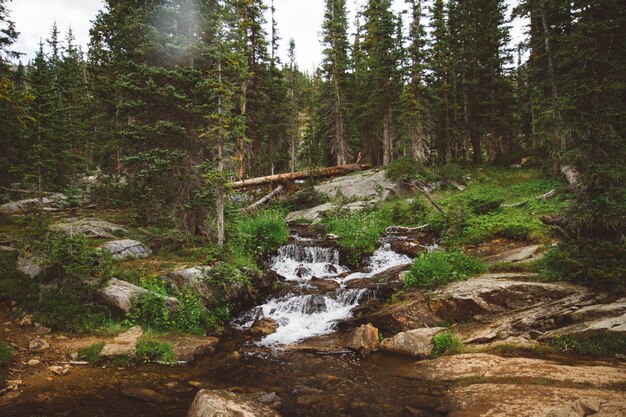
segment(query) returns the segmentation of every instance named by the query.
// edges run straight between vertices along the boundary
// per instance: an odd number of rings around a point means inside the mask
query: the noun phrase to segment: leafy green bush
[[[390,179],[398,181],[399,180],[404,180],[414,178],[418,175],[419,163],[410,157],[403,157],[393,161],[385,167],[385,176]]]
[[[570,352],[572,351],[579,354],[597,357],[612,357],[617,354],[626,355],[626,336],[608,333],[605,334],[589,338],[578,338],[571,336],[561,336],[553,338],[548,341],[549,345],[561,351]]]
[[[279,246],[286,242],[289,236],[289,231],[282,212],[272,210],[258,211],[255,215],[241,218],[237,223],[235,228],[236,238],[246,249],[250,253],[256,254],[261,257],[277,250]]]
[[[430,287],[445,284],[449,282],[463,280],[471,276],[484,272],[486,269],[485,265],[478,259],[468,256],[457,250],[447,252],[440,251],[422,254],[414,261],[405,279],[405,288],[410,289],[417,287]]]
[[[344,248],[352,249],[364,254],[371,253],[375,250],[377,242],[384,232],[386,228],[393,223],[383,211],[360,211],[362,212],[343,213],[324,219],[328,232],[339,236],[338,244]]]
[[[93,364],[99,363],[101,359],[100,354],[105,344],[104,342],[100,342],[88,346],[79,350],[78,355],[79,359],[84,360]]]
[[[464,345],[461,339],[450,332],[446,331],[438,334],[433,337],[432,341],[433,349],[431,353],[431,357],[435,358],[440,356],[451,355],[461,353],[464,351]]]
[[[0,368],[4,367],[8,365],[12,357],[13,353],[13,349],[5,342],[0,340]]]
[[[185,332],[203,335],[209,327],[210,328],[207,318],[207,313],[200,297],[192,288],[186,288],[181,291],[178,298],[179,300],[179,307],[178,311],[174,316],[174,321],[176,329],[182,332]]]
[[[162,342],[148,337],[142,337],[137,344],[136,349],[137,358],[142,362],[157,362],[171,364],[176,363],[176,356],[173,348],[171,344],[166,342]]]

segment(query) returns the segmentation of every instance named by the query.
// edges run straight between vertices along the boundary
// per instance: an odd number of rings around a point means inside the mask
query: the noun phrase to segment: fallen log
[[[350,164],[346,165],[322,168],[315,170],[297,172],[280,174],[254,178],[233,182],[231,185],[232,188],[237,189],[260,186],[270,184],[287,181],[292,181],[307,178],[311,176],[316,177],[326,177],[342,175],[361,170],[371,169],[371,165],[367,164]]]
[[[429,227],[429,226],[430,225],[426,224],[421,226],[415,227],[394,226],[390,226],[385,229],[386,234],[395,234],[408,235],[417,233],[421,231],[423,231]]]
[[[258,207],[264,204],[270,200],[275,196],[281,193],[284,189],[284,185],[279,185],[278,187],[268,194],[262,198],[251,205],[247,207],[240,209],[239,212],[243,214],[254,212]]]

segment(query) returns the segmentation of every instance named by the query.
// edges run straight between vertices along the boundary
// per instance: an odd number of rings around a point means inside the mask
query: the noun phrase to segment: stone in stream
[[[51,231],[60,231],[69,234],[82,235],[90,237],[103,238],[110,238],[123,236],[127,231],[124,227],[99,219],[95,219],[85,218],[81,219],[77,218],[71,218],[53,224],[49,227]]]
[[[307,314],[311,314],[323,312],[327,310],[326,302],[324,296],[318,294],[312,295],[306,297],[305,303],[303,307],[303,313]]]
[[[377,349],[380,343],[379,338],[379,332],[377,328],[368,323],[357,328],[352,331],[347,340],[346,347],[356,351],[364,358]]]
[[[120,356],[125,356],[134,357],[136,354],[136,344],[143,335],[144,333],[141,327],[135,326],[114,338],[111,342],[107,342],[100,353],[102,357],[108,358]]]
[[[332,291],[337,289],[340,288],[340,284],[337,282],[333,280],[329,279],[325,279],[314,277],[313,276],[309,282],[309,284],[321,290],[328,291]]]
[[[127,397],[136,399],[151,403],[160,404],[166,404],[171,402],[170,398],[151,389],[146,388],[132,387],[122,389],[121,394]]]
[[[249,399],[242,395],[223,390],[201,390],[197,394],[188,412],[187,417],[281,417],[278,413],[272,409],[256,401]]]
[[[171,344],[174,351],[175,356],[177,360],[190,363],[198,360],[213,353],[220,339],[214,337],[206,336],[180,335],[176,334],[158,338],[160,340]]]
[[[391,245],[391,250],[398,253],[406,255],[410,257],[414,257],[418,254],[426,251],[426,249],[421,247],[419,244],[413,241],[405,240],[393,240],[390,245]]]
[[[446,330],[446,328],[440,327],[433,327],[431,328],[422,328],[399,333],[393,337],[384,339],[380,345],[380,350],[421,358],[425,358],[431,355],[433,347],[432,342],[432,338],[440,332]]]
[[[116,260],[137,259],[147,258],[151,255],[152,251],[139,241],[128,239],[123,239],[109,242],[103,245],[101,248],[106,251],[110,252],[112,257]]]
[[[274,319],[270,318],[262,318],[255,321],[251,326],[250,330],[253,335],[260,336],[266,336],[275,333],[277,329],[278,325]]]

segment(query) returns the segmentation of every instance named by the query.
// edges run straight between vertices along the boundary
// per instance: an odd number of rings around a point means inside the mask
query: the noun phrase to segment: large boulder
[[[188,412],[187,417],[281,417],[278,413],[270,408],[256,401],[249,399],[244,396],[223,390],[201,390],[197,394]]]
[[[115,260],[138,259],[147,258],[152,254],[151,250],[142,243],[138,241],[129,239],[122,240],[118,240],[109,242],[100,247],[104,250],[108,251]]]
[[[400,333],[390,338],[386,338],[381,342],[380,349],[384,351],[406,355],[414,357],[423,358],[430,356],[433,348],[432,341],[433,337],[447,328],[440,327],[433,327],[431,328],[422,328]]]
[[[345,176],[335,178],[318,185],[314,187],[316,192],[327,195],[332,198],[341,197],[345,197],[351,199],[370,200],[375,199],[386,199],[391,196],[401,196],[407,194],[409,190],[400,182],[391,180],[385,177],[385,171],[367,171]]]
[[[345,210],[353,212],[371,208],[377,200],[372,200],[368,201],[358,201],[341,205],[330,203],[326,203],[310,208],[289,213],[285,219],[288,223],[294,223],[303,222],[315,224],[319,223],[325,214],[328,212],[336,210]]]
[[[34,198],[32,199],[28,199],[10,202],[2,205],[0,205],[0,214],[6,214],[10,215],[27,213],[37,207],[40,203],[40,198]],[[44,210],[52,208],[53,209],[61,207],[62,203],[65,198],[64,194],[50,194],[43,198]]]
[[[104,287],[98,291],[98,295],[101,300],[119,312],[126,314],[131,310],[133,301],[151,293],[146,289],[137,286],[128,282],[115,278],[111,278]],[[178,311],[179,303],[177,299],[172,297],[166,297],[165,300],[169,310],[172,311]]]
[[[142,327],[136,326],[117,336],[111,341],[105,344],[99,355],[106,358],[125,356],[134,357],[136,354],[136,346],[139,340],[144,334]]]
[[[70,234],[77,234],[91,237],[102,238],[122,237],[127,231],[124,227],[99,219],[84,219],[72,218],[59,222],[55,223],[50,226],[50,230],[64,232]]]
[[[380,344],[378,329],[368,323],[357,328],[352,331],[347,340],[346,347],[356,351],[363,357],[367,357],[372,352],[378,348]]]
[[[407,300],[392,304],[383,306],[375,311],[361,311],[357,310],[353,319],[347,321],[353,324],[366,323],[370,322],[385,334],[394,334],[418,328],[431,327],[441,320],[441,319],[430,310],[426,296],[418,294]]]

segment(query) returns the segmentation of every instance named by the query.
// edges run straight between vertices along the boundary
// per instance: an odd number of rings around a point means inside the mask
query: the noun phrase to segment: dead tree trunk
[[[240,189],[264,185],[307,178],[311,176],[318,177],[327,177],[347,174],[351,172],[370,169],[372,167],[367,164],[351,164],[347,165],[323,168],[317,170],[288,173],[267,176],[248,179],[235,182],[230,185],[236,189]]]

